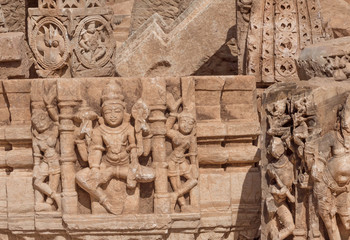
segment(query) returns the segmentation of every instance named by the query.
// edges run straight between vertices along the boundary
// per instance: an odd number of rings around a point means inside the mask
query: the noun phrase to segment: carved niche
[[[145,210],[149,213],[173,213],[178,212],[199,213],[198,189],[193,192],[198,182],[198,172],[196,130],[196,117],[186,101],[176,94],[176,99],[172,94],[167,92],[165,79],[142,81],[142,88],[136,83],[129,84],[113,79],[101,80],[98,87],[85,87],[77,81],[71,83],[68,79],[58,81],[54,80],[36,80],[32,85],[32,127],[34,160],[33,181],[35,192],[35,212],[60,213],[62,208],[64,213],[90,212],[95,215],[109,213],[116,215],[140,213],[141,206],[146,200],[149,207]],[[152,198],[144,200],[140,198],[142,191],[148,191]],[[136,95],[125,95],[125,93],[136,92]],[[158,88],[157,95],[152,91]],[[76,89],[70,88],[73,83]]]
[[[63,77],[104,76],[114,76],[114,71],[113,57],[115,49],[115,42],[110,21],[112,16],[112,10],[106,7],[104,0],[39,0],[39,8],[29,9],[29,25],[28,29],[29,41],[30,46],[35,56],[37,73],[41,77]]]

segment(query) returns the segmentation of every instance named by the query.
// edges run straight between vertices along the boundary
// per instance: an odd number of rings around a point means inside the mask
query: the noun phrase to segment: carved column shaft
[[[155,167],[156,171],[155,190],[155,196],[154,209],[155,213],[170,213],[170,202],[168,190],[168,177],[166,157],[165,139],[166,129],[165,125],[166,119],[164,115],[165,110],[165,106],[154,106],[150,108],[152,109],[150,120],[152,132],[153,132],[152,153],[153,160]]]
[[[59,103],[60,111],[60,139],[61,161],[61,167],[62,189],[62,207],[63,213],[72,214],[77,214],[77,193],[75,187],[75,161],[77,160],[74,149],[74,125],[72,120],[73,116],[73,109],[77,102],[71,101],[63,101]]]

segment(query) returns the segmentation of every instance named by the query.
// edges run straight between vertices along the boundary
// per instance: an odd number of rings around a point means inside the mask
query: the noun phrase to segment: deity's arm
[[[58,112],[55,106],[51,104],[47,105],[46,107],[50,117],[53,121],[58,123],[59,119],[59,117]]]
[[[166,136],[170,138],[170,139],[174,139],[177,135],[177,131],[172,129],[176,121],[176,117],[175,113],[170,113],[170,115],[167,120],[166,123]]]
[[[105,149],[103,146],[103,141],[101,133],[98,129],[94,129],[92,135],[91,143],[89,147],[89,151],[88,160],[90,168],[99,168],[100,166],[101,161],[102,157],[102,153]]]
[[[79,41],[79,45],[83,48],[84,48],[85,51],[88,51],[89,49],[89,48],[86,43],[87,40],[86,33],[82,35],[82,39]]]
[[[32,142],[33,153],[34,161],[34,166],[36,166],[40,164],[42,157],[42,155],[39,147],[37,142],[35,138],[34,138]]]
[[[136,142],[134,134],[134,128],[130,125],[130,126],[128,130],[128,144],[129,142],[128,148],[130,151],[130,156],[131,164],[133,164],[138,163],[137,148]]]

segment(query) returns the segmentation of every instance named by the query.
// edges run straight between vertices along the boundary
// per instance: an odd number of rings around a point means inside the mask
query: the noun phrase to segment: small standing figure
[[[126,187],[130,189],[135,189],[138,182],[152,182],[155,178],[154,169],[139,165],[138,159],[137,146],[135,138],[135,129],[130,123],[130,115],[125,112],[125,106],[124,97],[120,85],[113,81],[111,81],[102,92],[102,119],[100,119],[100,125],[94,128],[91,135],[91,142],[87,150],[82,147],[78,147],[81,156],[87,156],[89,167],[80,170],[76,175],[76,180],[79,186],[89,193],[95,199],[109,212],[113,214],[121,214],[123,211],[123,206],[117,206],[113,205],[101,186],[107,183],[112,179],[116,179],[126,181]],[[87,111],[88,114],[84,117],[82,122],[88,123],[96,118],[94,114]],[[82,154],[82,150],[87,152]]]
[[[286,139],[289,140],[291,135],[290,131],[290,127],[287,125],[292,122],[291,121],[292,119],[288,113],[287,115],[287,109],[288,101],[287,99],[283,99],[275,102],[269,105],[268,105],[267,109],[269,113],[267,116],[270,127],[267,133],[272,136],[278,136],[282,138],[282,139]]]
[[[305,122],[308,120],[307,113],[307,99],[306,97],[302,97],[294,102],[294,106],[296,111],[293,115],[293,139],[294,143],[298,146],[297,151],[297,155],[301,158],[303,157],[304,153],[305,144],[304,143],[305,139],[309,136],[308,127],[307,123]]]
[[[50,211],[55,208],[54,203],[55,201],[57,211],[60,211],[61,207],[61,197],[58,191],[60,180],[60,162],[59,164],[60,157],[58,151],[58,139],[59,135],[58,122],[58,114],[56,109],[52,104],[55,97],[56,88],[52,88],[48,97],[44,99],[47,111],[40,109],[33,110],[32,117],[33,130],[32,128],[33,138],[34,166],[33,171],[34,187],[36,190],[36,211]],[[48,182],[46,180],[48,176]],[[46,201],[44,200],[46,195]]]
[[[285,154],[285,147],[281,139],[274,137],[271,141],[269,148],[269,152],[277,161],[273,163],[268,164],[267,169],[267,173],[270,178],[270,185],[269,190],[272,197],[267,199],[267,208],[270,214],[269,230],[270,238],[273,240],[281,240],[285,239],[290,236],[295,228],[294,221],[293,217],[288,205],[287,198],[291,203],[295,203],[295,197],[291,194],[292,186],[294,180],[293,165]],[[279,225],[283,225],[282,229],[279,229]],[[282,224],[278,224],[279,221]]]
[[[171,184],[174,191],[171,195],[172,207],[175,208],[176,202],[178,202],[182,212],[191,212],[195,210],[189,205],[187,205],[184,195],[189,192],[197,185],[198,179],[197,153],[195,125],[195,119],[193,115],[185,109],[179,114],[176,112],[180,102],[179,100],[176,104],[173,100],[174,105],[169,107],[171,111],[170,115],[166,122],[167,134],[166,132],[167,137],[171,139],[173,147],[172,153],[167,157],[168,167],[168,175]],[[186,179],[185,183],[182,182],[181,177]],[[190,165],[187,159],[188,156],[190,163]],[[174,123],[178,120],[178,124]]]
[[[102,25],[98,27],[96,27],[96,21],[92,21],[87,24],[87,29],[82,31],[81,39],[79,42],[83,56],[92,63],[94,64],[104,56],[106,52],[106,47],[103,43],[104,39],[103,38],[103,34],[101,33],[102,29],[103,31],[104,25]]]

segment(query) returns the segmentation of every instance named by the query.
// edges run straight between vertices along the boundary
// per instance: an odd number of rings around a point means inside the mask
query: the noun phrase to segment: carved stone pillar
[[[73,112],[74,107],[77,105],[80,94],[71,89],[80,89],[77,87],[71,87],[78,85],[77,81],[67,80],[58,80],[58,105],[60,109],[60,132],[61,170],[62,192],[62,208],[63,214],[77,214],[77,205],[78,201],[77,194],[75,187],[75,163],[77,159],[74,148],[74,135]]]
[[[155,190],[155,196],[154,209],[155,213],[169,213],[170,209],[170,202],[168,190],[168,178],[166,157],[165,140],[166,129],[165,125],[166,119],[164,115],[165,106],[151,106],[152,111],[150,119],[152,132],[153,132],[152,153],[153,160],[155,167],[156,171]]]
[[[166,122],[166,118],[164,114],[166,109],[166,80],[163,78],[155,78],[153,79],[149,79],[149,81],[143,81],[143,89],[142,98],[150,107],[151,113],[149,119],[151,130],[153,135],[152,144],[152,153],[153,163],[156,171],[155,188],[154,211],[156,213],[170,213],[170,200],[168,190],[168,166],[166,160],[166,153],[165,140],[166,128],[165,124]]]

